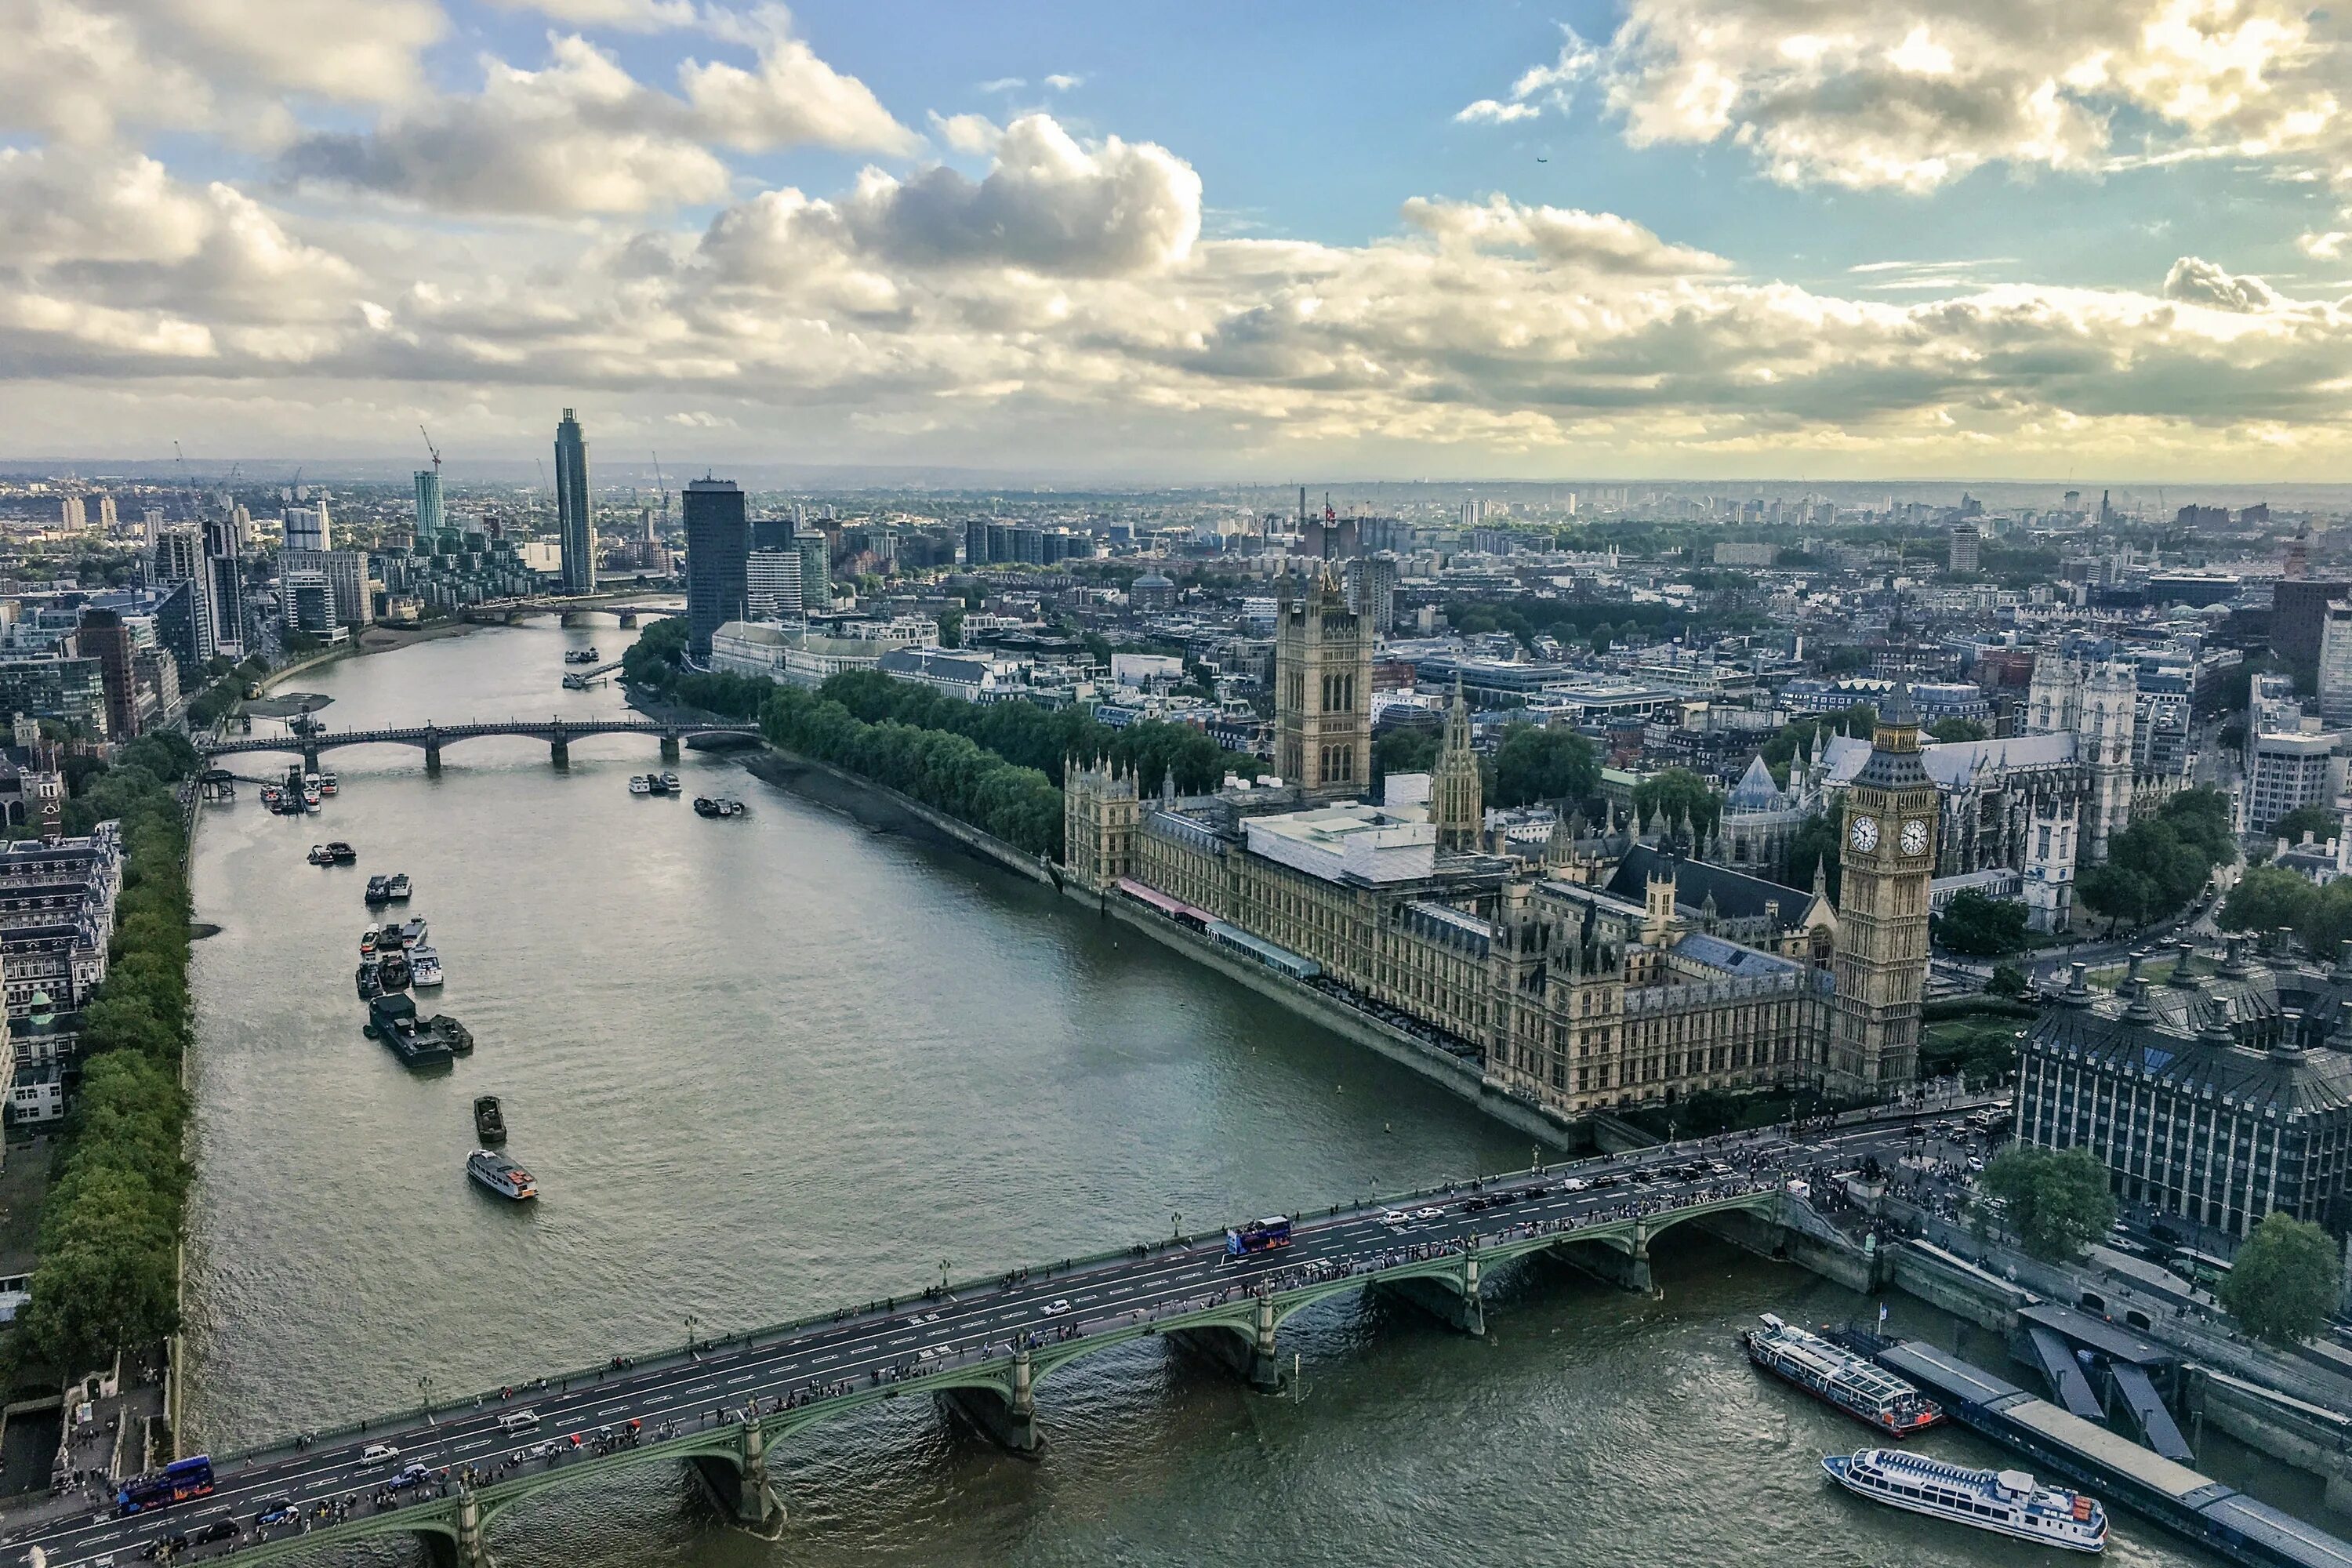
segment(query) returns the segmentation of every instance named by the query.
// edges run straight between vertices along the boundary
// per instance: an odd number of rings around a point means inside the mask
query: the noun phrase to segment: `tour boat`
[[[386,897],[393,901],[405,901],[411,897],[413,889],[411,879],[406,873],[396,873],[389,878],[386,886]]]
[[[424,942],[427,934],[427,924],[421,917],[409,920],[399,926],[398,932],[402,947],[414,950]]]
[[[1745,1331],[1740,1337],[1748,1357],[1757,1365],[1890,1437],[1902,1438],[1930,1429],[1944,1419],[1941,1406],[1922,1395],[1915,1386],[1853,1352],[1767,1313],[1759,1315],[1763,1328]]]
[[[309,863],[317,866],[331,866],[337,863],[335,858],[326,845],[313,845],[308,855]]]
[[[577,665],[592,665],[599,661],[600,655],[598,649],[593,645],[583,648],[567,650],[564,655],[564,663]]]
[[[443,984],[442,967],[436,951],[429,946],[418,946],[408,954],[412,971],[412,984],[418,988],[437,987]]]
[[[478,1149],[468,1156],[467,1172],[474,1180],[502,1196],[517,1202],[533,1199],[538,1195],[534,1181],[529,1172],[505,1154],[488,1149]]]
[[[681,794],[679,776],[674,772],[665,771],[657,776],[666,793],[672,795]]]
[[[360,941],[359,951],[362,957],[374,953],[382,942],[383,927],[372,924],[365,929]]]
[[[648,795],[654,793],[656,781],[649,775],[633,775],[629,781],[629,790],[633,795]]]
[[[319,788],[323,796],[333,796],[338,793],[339,785],[337,776],[332,771],[326,771],[320,775]]]
[[[508,1134],[499,1097],[484,1094],[474,1100],[474,1119],[478,1136],[484,1144],[503,1143]]]
[[[322,810],[322,799],[316,786],[305,787],[303,795],[303,804],[305,811],[315,814]]]
[[[2059,1549],[2095,1553],[2105,1551],[2109,1526],[2101,1503],[2084,1494],[2060,1488],[2039,1487],[2031,1474],[2012,1469],[1970,1469],[1904,1450],[1876,1448],[1823,1458],[1824,1468],[1842,1487],[1877,1502]]]
[[[306,791],[314,791],[320,788],[322,780],[318,773],[306,771],[302,776],[302,784]]]

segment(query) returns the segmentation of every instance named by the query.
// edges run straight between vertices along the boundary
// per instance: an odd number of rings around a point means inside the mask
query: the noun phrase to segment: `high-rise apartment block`
[[[417,533],[419,538],[429,538],[446,527],[440,473],[437,468],[428,470],[414,471]]]
[[[800,533],[794,541],[802,561],[802,603],[803,615],[831,608],[830,543],[823,533],[812,531]]]
[[[586,594],[594,591],[596,571],[587,445],[572,408],[564,408],[554,442],[556,493],[560,541],[562,585],[567,594]],[[707,652],[707,637],[701,646]]]
[[[323,504],[317,508],[287,508],[282,515],[283,548],[289,551],[323,552],[331,549],[331,528]]]
[[[2352,601],[2338,599],[2328,602],[2325,610],[2317,668],[2317,695],[2322,721],[2333,724],[2352,724]]]
[[[1954,524],[1950,531],[1948,555],[1948,569],[1954,574],[1967,573],[1973,574],[1979,570],[1979,532],[1975,523]]]
[[[745,594],[749,619],[773,621],[799,619],[803,615],[803,564],[799,549],[755,548],[746,556]]]
[[[192,528],[165,529],[152,547],[151,579],[163,589],[186,584],[186,604],[170,617],[171,630],[163,639],[177,661],[180,685],[192,690],[204,680],[206,667],[218,649],[212,578],[199,530]],[[159,632],[163,630],[165,618],[159,611]]]

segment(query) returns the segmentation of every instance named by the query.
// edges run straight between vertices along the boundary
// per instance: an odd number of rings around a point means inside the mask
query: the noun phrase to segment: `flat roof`
[[[2200,1515],[2210,1522],[2258,1542],[2286,1562],[2320,1568],[2352,1568],[2352,1546],[2326,1531],[2241,1493],[2234,1493],[2198,1510]]]
[[[2105,1320],[2082,1311],[2053,1304],[2039,1304],[2020,1309],[2020,1319],[2042,1325],[2067,1339],[2090,1347],[2116,1360],[2144,1367],[2170,1365],[2179,1359],[2176,1354],[2149,1341],[2114,1327]]]
[[[2103,1427],[2039,1400],[2026,1400],[2005,1407],[2000,1414],[2007,1419],[2179,1501],[2186,1501],[2220,1483]]]
[[[2004,1399],[2023,1399],[2027,1391],[1970,1364],[1947,1355],[1923,1342],[1906,1341],[1881,1353],[1880,1361],[1935,1394],[1950,1395],[1979,1405],[1993,1405]]]

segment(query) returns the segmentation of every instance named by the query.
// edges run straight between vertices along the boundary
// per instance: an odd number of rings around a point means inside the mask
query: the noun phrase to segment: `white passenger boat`
[[[2063,1489],[2038,1486],[2032,1475],[2017,1470],[1970,1469],[1903,1449],[1877,1448],[1826,1457],[1822,1463],[1831,1477],[1847,1489],[1887,1505],[2063,1550],[2095,1553],[2105,1551],[2109,1526],[2102,1506],[2087,1495]]]
[[[412,986],[418,988],[437,987],[443,984],[442,965],[436,949],[429,946],[418,946],[408,953],[412,973]]]
[[[528,1171],[504,1153],[479,1148],[468,1155],[467,1173],[474,1180],[502,1196],[514,1201],[532,1200],[538,1195],[533,1179]]]

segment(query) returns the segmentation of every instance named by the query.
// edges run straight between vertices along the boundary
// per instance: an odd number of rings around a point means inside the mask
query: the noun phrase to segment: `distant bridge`
[[[609,602],[646,591],[635,588],[625,594],[531,597],[484,601],[460,609],[459,619],[483,624],[511,624],[529,617],[551,613],[561,615],[565,625],[572,625],[578,616],[593,613],[614,616],[623,627],[635,626],[640,617],[660,618],[683,616],[687,611],[678,606]]]
[[[638,734],[657,737],[664,760],[677,760],[681,743],[717,734],[756,738],[760,733],[757,725],[685,725],[637,719],[552,719],[368,729],[341,731],[315,731],[278,737],[256,737],[203,742],[201,748],[207,759],[255,752],[299,753],[313,772],[323,752],[358,744],[405,744],[422,749],[428,772],[440,769],[442,747],[453,742],[488,736],[524,736],[547,742],[555,765],[568,765],[570,742],[582,737],[609,734]]]

